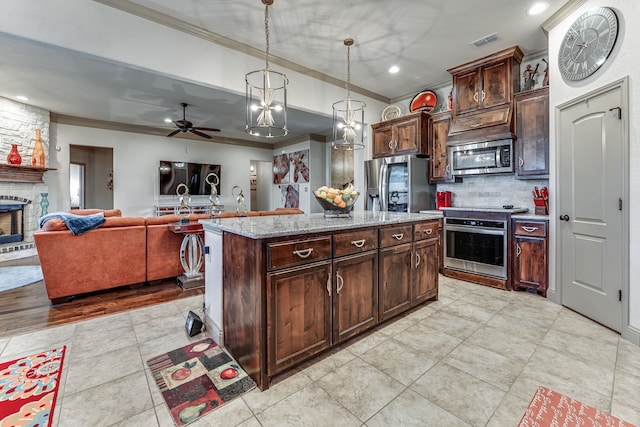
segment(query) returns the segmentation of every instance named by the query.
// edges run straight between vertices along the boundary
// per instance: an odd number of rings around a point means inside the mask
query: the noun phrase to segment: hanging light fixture
[[[261,0],[265,7],[265,36],[266,40],[265,61],[265,69],[250,72],[245,76],[246,86],[246,132],[252,135],[269,138],[284,136],[288,134],[287,123],[286,99],[288,79],[285,74],[271,70],[269,66],[269,40],[268,11],[274,0]]]
[[[364,114],[365,102],[352,99],[350,92],[350,48],[355,41],[350,38],[344,39],[344,45],[347,46],[347,78],[346,83],[347,97],[333,104],[333,139],[332,146],[334,149],[351,150],[364,149],[364,134],[363,130],[364,124]]]

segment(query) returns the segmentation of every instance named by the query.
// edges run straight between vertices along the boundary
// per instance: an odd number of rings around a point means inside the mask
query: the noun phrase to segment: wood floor
[[[47,298],[45,287],[42,281],[10,291],[0,292],[0,338],[54,326],[159,303],[192,296],[204,293],[204,288],[183,291],[173,279],[154,285],[146,285],[133,289],[127,286],[120,288],[80,296],[71,301],[55,305]],[[22,265],[39,265],[39,259],[36,256],[0,263],[0,267]]]

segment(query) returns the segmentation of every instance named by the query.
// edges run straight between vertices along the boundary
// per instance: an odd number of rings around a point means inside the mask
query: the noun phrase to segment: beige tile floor
[[[516,426],[537,387],[543,385],[640,426],[640,348],[621,338],[615,333],[573,312],[535,295],[519,292],[508,292],[441,277],[439,301],[417,308],[401,318],[383,325],[365,336],[333,350],[277,379],[268,391],[253,390],[193,423],[192,427],[215,426],[368,426]],[[188,310],[200,308],[203,298],[199,296],[4,339],[0,339],[0,362],[63,345],[68,346],[54,423],[58,427],[111,426],[169,427],[174,424],[144,362],[150,358],[200,339],[202,335],[189,339],[183,329]]]

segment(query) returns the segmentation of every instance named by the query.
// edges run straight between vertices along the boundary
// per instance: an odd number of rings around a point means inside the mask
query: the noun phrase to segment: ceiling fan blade
[[[209,139],[213,138],[211,136],[204,133],[198,131],[192,128],[190,131],[191,132],[197,135],[205,138]]]
[[[180,132],[180,129],[178,129],[174,131],[167,135],[167,137],[171,137],[175,135]]]
[[[221,130],[216,128],[202,127],[193,127],[193,129],[207,131],[216,132],[220,132]]]

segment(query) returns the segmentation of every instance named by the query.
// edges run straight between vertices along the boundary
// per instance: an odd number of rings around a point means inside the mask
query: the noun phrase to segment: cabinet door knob
[[[481,101],[484,102],[486,95],[485,91],[483,89],[481,92],[482,96],[481,97]]]
[[[293,254],[297,255],[301,258],[308,258],[311,254],[313,250],[313,248],[307,248],[309,249],[301,250],[295,250],[294,249]]]
[[[422,232],[428,234],[426,235],[431,235],[433,230],[431,229],[422,230],[424,231]]]
[[[327,280],[326,287],[327,291],[329,296],[331,296],[331,276],[329,276]]]
[[[392,237],[393,237],[397,240],[402,240],[404,235],[403,233],[399,233],[397,234],[393,234]]]
[[[539,228],[537,227],[531,227],[523,226],[522,229],[527,232],[531,233],[537,230]]]
[[[476,103],[478,103],[479,102],[478,97],[478,91],[475,91],[473,98]]]
[[[523,167],[524,163],[524,161],[522,157],[519,157],[519,161],[518,163],[520,168]]]
[[[390,140],[388,146],[390,150],[393,150],[393,140]]]
[[[416,254],[416,263],[415,267],[417,268],[420,265],[421,259],[420,255],[417,252]]]
[[[446,174],[450,174],[450,170],[451,170],[450,164],[447,164],[445,168],[445,170]]]
[[[570,217],[568,215],[564,214],[565,215],[560,215],[559,219],[563,221],[569,221]]]
[[[521,248],[519,244],[516,244],[516,256],[519,257],[521,253]]]

